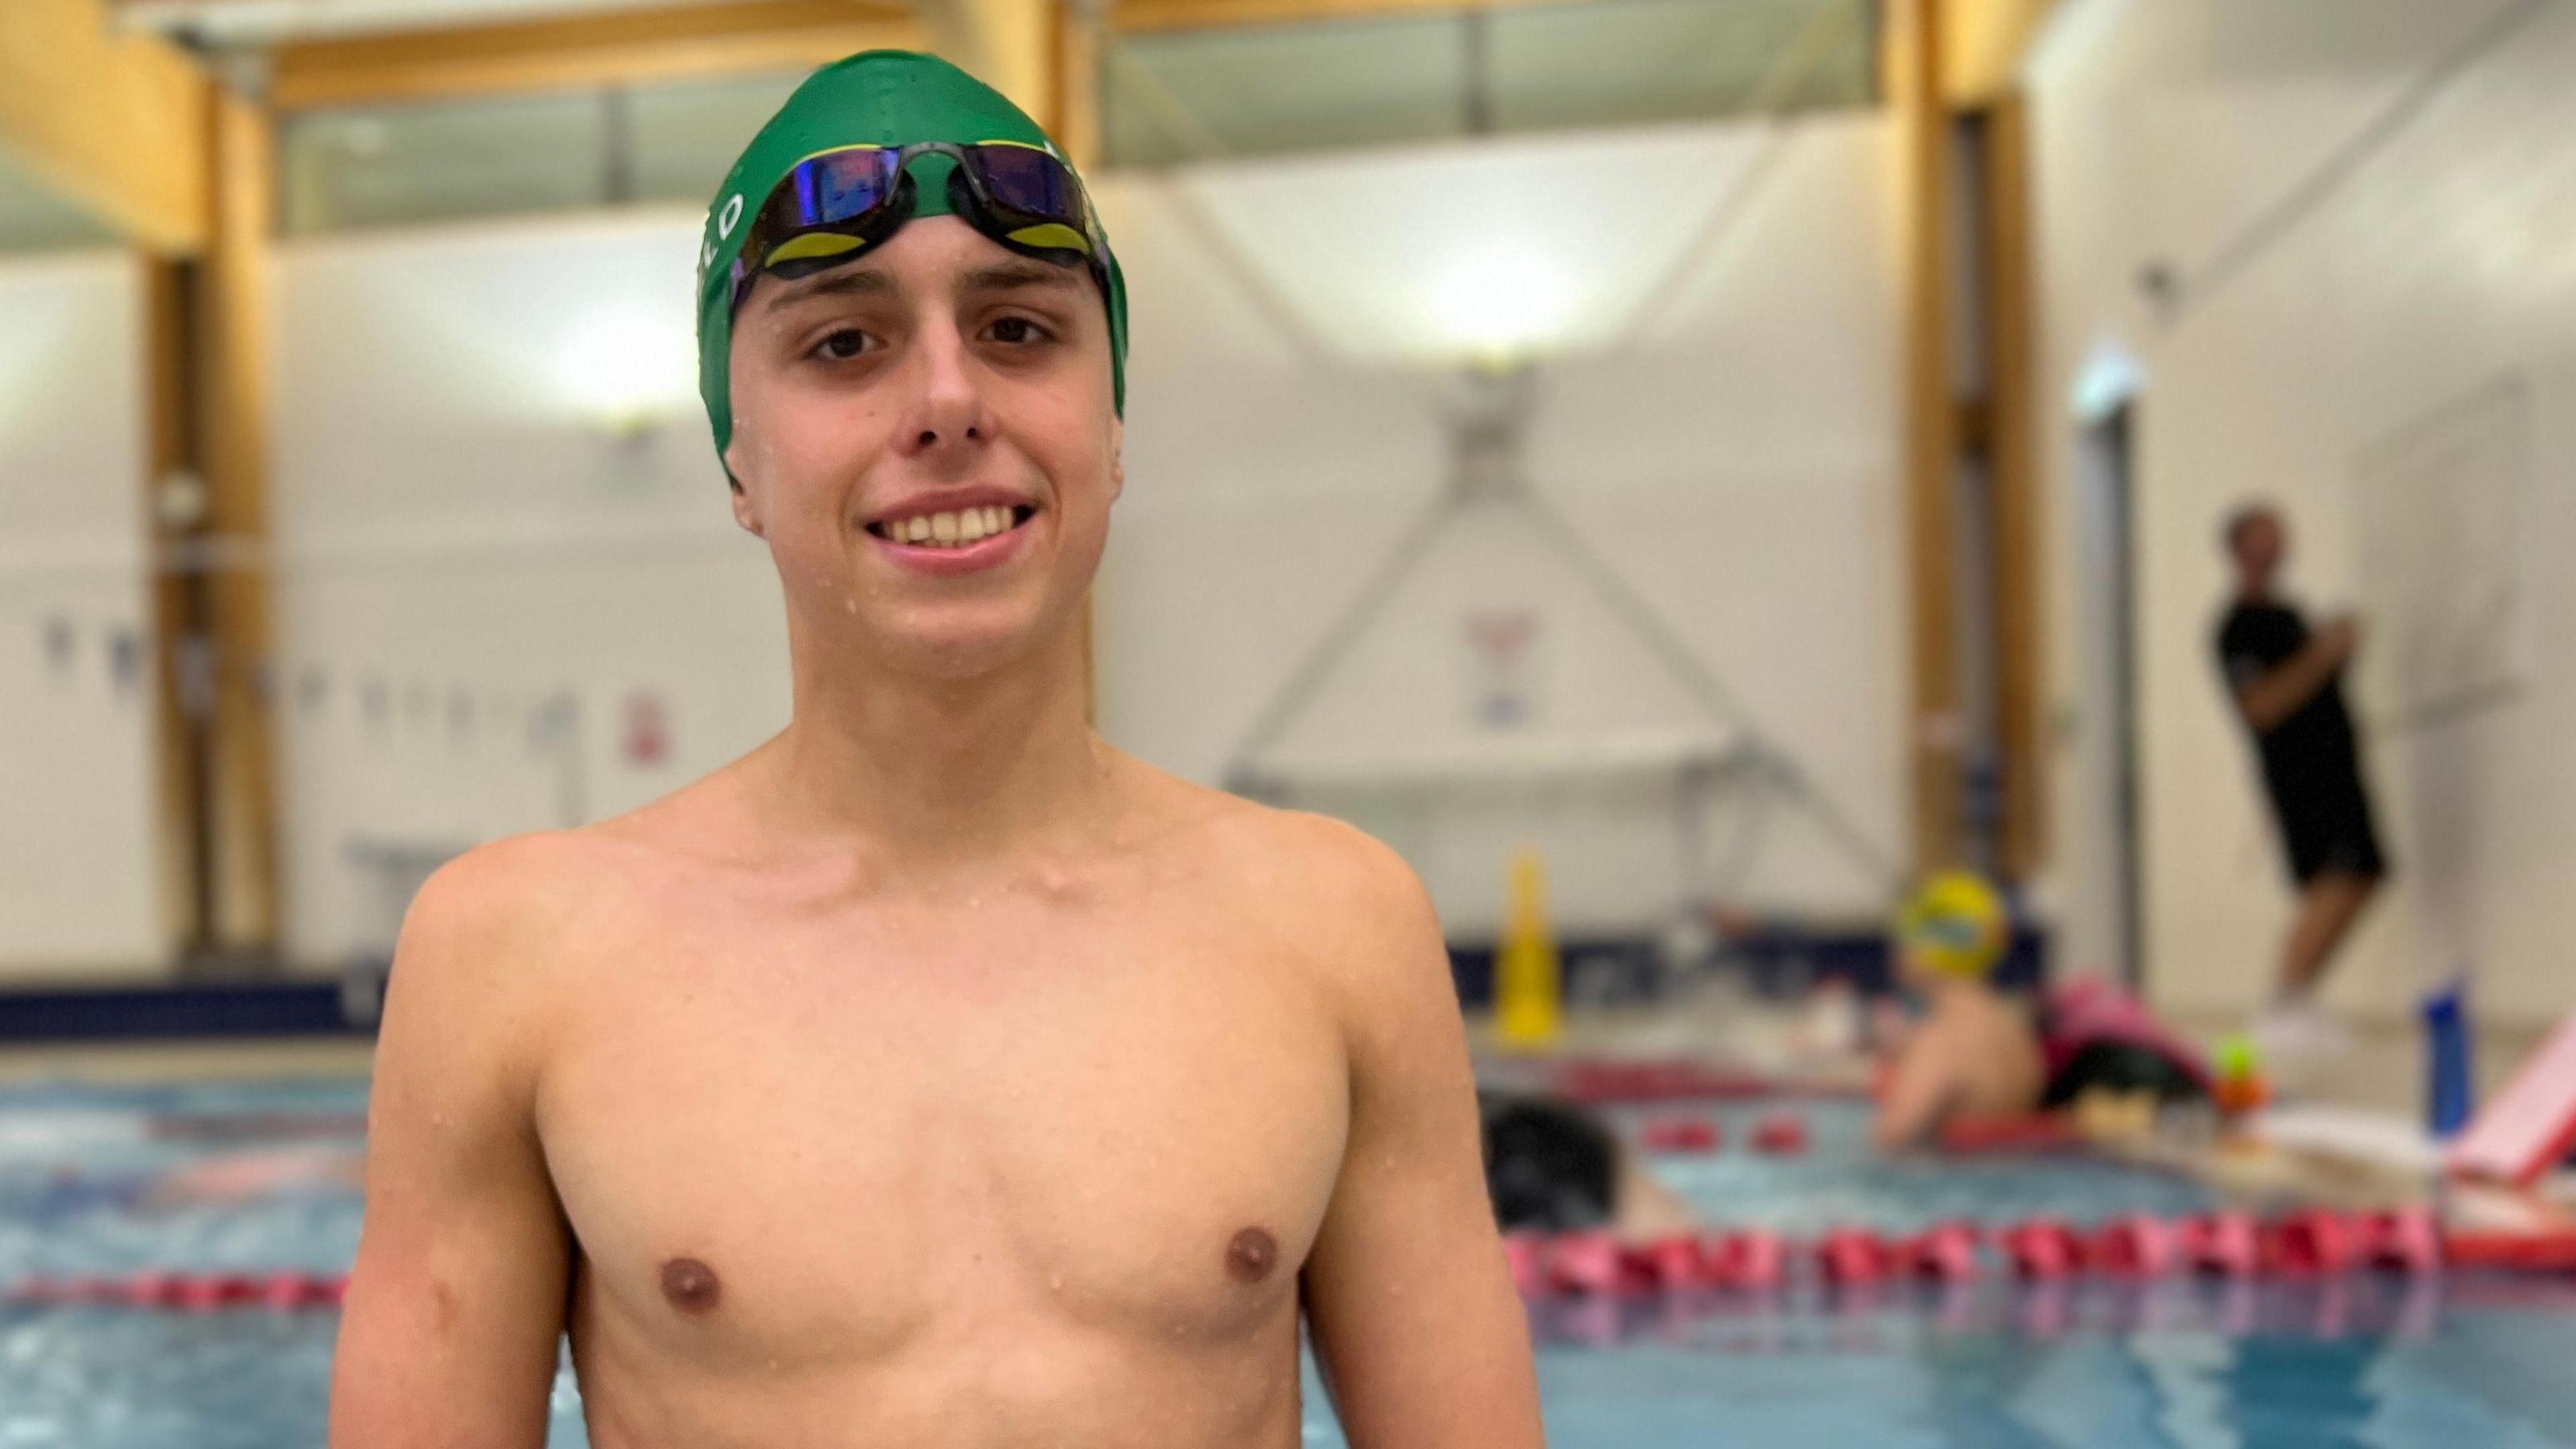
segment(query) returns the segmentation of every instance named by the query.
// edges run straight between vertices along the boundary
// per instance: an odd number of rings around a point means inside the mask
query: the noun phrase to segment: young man
[[[1338,824],[1266,810],[1165,776],[1111,749],[1087,728],[1081,613],[1120,484],[1124,284],[1079,185],[1026,115],[953,68],[926,56],[870,52],[815,74],[751,144],[710,212],[701,276],[702,374],[740,525],[767,543],[784,585],[794,704],[784,732],[709,778],[627,817],[475,850],[427,884],[403,929],[373,1095],[368,1213],[336,1367],[333,1442],[342,1449],[541,1445],[558,1337],[567,1327],[597,1449],[745,1446],[1296,1446],[1301,1309],[1353,1445],[1471,1449],[1540,1444],[1531,1360],[1479,1166],[1477,1104],[1437,923],[1418,884],[1390,852]]]
[[[2275,596],[2275,582],[2288,548],[2286,528],[2275,510],[2258,504],[2238,510],[2223,534],[2236,576],[2236,597],[2218,630],[2216,646],[2224,676],[2261,756],[2263,776],[2299,897],[2297,915],[2282,951],[2272,1003],[2256,1027],[2256,1039],[2274,1055],[2295,1057],[2333,1048],[2342,1035],[2314,1004],[2313,992],[2333,955],[2387,874],[2361,775],[2356,732],[2339,683],[2359,644],[2359,625],[2347,615],[2312,631],[2299,611]]]
[[[2030,1004],[1995,989],[1988,977],[2004,955],[2009,935],[2009,916],[1991,888],[1975,876],[1953,871],[1929,879],[1899,915],[1892,941],[1898,980],[1925,1000],[1923,1017],[1908,1028],[1889,1061],[1877,1106],[1873,1141],[1884,1151],[1933,1144],[1945,1128],[1960,1122],[2019,1119],[2037,1110],[2047,1084],[2046,1063]]]

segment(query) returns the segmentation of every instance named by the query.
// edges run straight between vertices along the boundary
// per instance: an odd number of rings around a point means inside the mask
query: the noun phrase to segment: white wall
[[[1188,776],[1219,779],[1254,720],[1442,486],[1450,465],[1439,410],[1448,378],[1424,357],[1461,342],[1410,298],[1451,295],[1460,275],[1487,280],[1504,327],[1533,311],[1565,313],[1572,346],[1541,364],[1526,456],[1533,481],[1773,738],[1884,847],[1901,838],[1894,500],[1897,342],[1883,124],[1868,115],[1810,119],[1777,140],[1767,127],[1707,127],[1216,166],[1112,178],[1101,199],[1135,292],[1126,489],[1100,600],[1103,726],[1121,743]],[[1518,608],[1539,617],[1527,735],[1573,741],[1707,729],[1685,691],[1513,512],[1473,515],[1443,536],[1295,722],[1282,753],[1412,755],[1493,743],[1471,720],[1473,659],[1461,632],[1469,613]],[[1499,919],[1505,855],[1524,836],[1547,845],[1558,918],[1576,929],[1650,928],[1679,900],[1670,785],[1651,781],[1426,819],[1391,807],[1363,813],[1423,869],[1453,931],[1476,935]],[[1874,914],[1885,887],[1790,810],[1776,812],[1744,894],[1774,904]],[[1577,226],[1426,203],[1497,171],[1560,201]]]
[[[154,822],[153,684],[144,644],[148,605],[141,515],[148,415],[143,362],[142,274],[131,256],[112,252],[9,259],[0,263],[0,978],[49,979],[151,972],[165,961]]]
[[[389,943],[400,892],[351,855],[371,843],[434,850],[626,810],[723,764],[786,721],[784,625],[767,552],[735,528],[694,386],[690,312],[696,216],[658,213],[420,229],[292,242],[278,260],[274,515],[283,560],[278,581],[289,952],[316,966]],[[624,752],[631,699],[659,699],[668,745],[659,763],[637,763]],[[608,421],[637,414],[659,419],[635,438],[616,437]],[[572,728],[549,728],[549,709],[568,700],[577,712]]]
[[[1135,292],[1125,494],[1101,588],[1098,639],[1104,729],[1152,762],[1213,782],[1250,717],[1444,477],[1448,455],[1434,408],[1445,380],[1401,348],[1336,350],[1329,329],[1281,322],[1318,297],[1374,315],[1423,279],[1431,241],[1318,222],[1299,196],[1377,192],[1376,215],[1496,167],[1550,167],[1595,192],[1588,226],[1533,230],[1535,250],[1468,256],[1490,285],[1548,286],[1590,326],[1589,349],[1547,367],[1527,452],[1536,479],[1781,744],[1881,842],[1899,837],[1893,583],[1894,333],[1881,126],[1847,116],[1788,132],[1716,128],[1109,179],[1102,200]],[[635,804],[716,766],[778,727],[787,711],[783,633],[767,555],[734,531],[686,370],[693,217],[673,214],[483,224],[295,241],[278,261],[276,485],[290,951],[317,966],[384,943],[400,895],[351,855],[371,844],[434,850]],[[1547,616],[1534,692],[1546,721],[1705,727],[1677,687],[1530,542],[1461,535],[1427,605],[1395,609],[1323,726],[1382,733],[1429,708],[1453,734],[1467,689],[1457,613],[1467,603],[1528,605]],[[1554,809],[1558,915],[1574,928],[1650,926],[1675,897],[1670,792],[1657,784]],[[1881,884],[1781,810],[1746,892],[1769,901],[1873,911]],[[1410,840],[1459,930],[1491,927],[1511,820],[1486,820],[1464,840]],[[1256,275],[1282,240],[1258,219],[1286,203],[1343,255],[1329,291],[1263,299],[1224,258],[1240,246]],[[649,769],[620,756],[621,708],[640,689],[666,700],[673,750]],[[597,419],[641,406],[666,420],[634,443],[604,435]],[[579,703],[577,753],[543,736],[548,701]],[[1669,196],[1633,182],[1639,169],[1700,178]],[[1406,224],[1453,232],[1454,212],[1415,209]],[[1757,174],[1713,242],[1707,224]]]
[[[2421,985],[2464,953],[2475,956],[2480,1007],[2493,1020],[2548,1020],[2576,1002],[2568,955],[2576,935],[2576,766],[2576,598],[2558,561],[2576,540],[2576,252],[2576,10],[2487,0],[2356,0],[2331,6],[2239,5],[2217,0],[2084,0],[2064,8],[2030,67],[2045,296],[2049,462],[2060,527],[2055,618],[2078,619],[2091,582],[2077,575],[2076,433],[2066,403],[2088,361],[2110,344],[2141,360],[2138,546],[2148,975],[2156,996],[2182,1009],[2240,1010],[2263,989],[2290,904],[2246,745],[2216,682],[2209,633],[2228,586],[2213,531],[2232,502],[2259,493],[2283,503],[2298,533],[2291,587],[2316,606],[2387,601],[2385,584],[2358,571],[2357,488],[2393,436],[2484,388],[2519,388],[2524,401],[2520,579],[2530,641],[2519,696],[2440,726],[2374,728],[2367,746],[2382,826],[2401,874],[2330,989],[2348,1010],[2408,1012]],[[2106,805],[2096,787],[2109,723],[2085,682],[2074,629],[2058,631],[2056,687],[2074,722],[2056,774],[2067,939],[2098,959],[2107,940]],[[2445,57],[2509,13],[2528,22],[2431,91],[2414,90]],[[2152,262],[2184,279],[2182,310],[2161,321],[2140,302],[2134,278]],[[2233,252],[2245,260],[2222,277],[2210,265]],[[2383,644],[2407,621],[2380,619]]]

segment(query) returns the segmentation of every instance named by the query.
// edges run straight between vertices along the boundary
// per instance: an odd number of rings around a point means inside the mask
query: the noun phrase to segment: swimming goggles
[[[1015,251],[1063,265],[1085,264],[1106,297],[1110,290],[1107,246],[1080,181],[1060,158],[1040,147],[1010,140],[965,144],[937,142],[900,146],[857,145],[820,152],[797,163],[772,191],[750,223],[744,246],[732,265],[730,305],[737,310],[762,272],[790,280],[828,268],[893,235],[915,212],[918,184],[908,168],[916,156],[941,155],[954,161],[946,183],[949,208],[977,230]]]

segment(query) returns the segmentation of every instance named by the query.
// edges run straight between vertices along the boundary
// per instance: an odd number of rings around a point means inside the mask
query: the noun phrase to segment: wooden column
[[[214,945],[227,955],[273,952],[281,925],[271,667],[271,599],[268,574],[267,419],[269,403],[268,273],[275,191],[273,130],[269,117],[251,102],[219,88],[211,126],[215,180],[211,246],[200,275],[199,396],[208,529],[218,550],[205,590],[214,665],[207,799],[214,868],[212,873]]]
[[[194,264],[146,256],[142,261],[146,303],[143,341],[149,417],[146,475],[138,483],[141,518],[154,566],[149,583],[155,711],[158,870],[163,944],[179,959],[201,954],[213,943],[208,912],[210,851],[206,833],[203,719],[188,705],[187,652],[202,635],[202,589],[194,576],[174,566],[196,534],[195,522],[163,507],[164,488],[186,493],[182,478],[194,479],[198,448],[197,388],[193,340]]]
[[[1989,557],[1995,573],[1998,748],[2001,798],[1997,862],[2007,879],[2025,879],[2046,864],[2045,615],[2041,560],[2045,510],[2039,467],[2035,295],[2028,116],[2019,95],[2007,93],[1986,106],[1978,132],[1983,154],[1984,322],[1988,471],[1992,509]]]
[[[1885,90],[1899,132],[1897,184],[1903,221],[1904,386],[1905,450],[1902,511],[1907,575],[1909,690],[1908,737],[1912,836],[1916,868],[1928,870],[1960,862],[1965,844],[1963,756],[1967,730],[1960,689],[1955,511],[1960,435],[1954,359],[1951,204],[1952,168],[1950,120],[1940,86],[1941,0],[1893,0],[1884,8]]]

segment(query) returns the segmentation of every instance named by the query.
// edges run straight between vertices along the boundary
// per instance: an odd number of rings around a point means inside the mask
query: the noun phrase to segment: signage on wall
[[[1528,723],[1534,712],[1532,685],[1532,646],[1538,635],[1540,622],[1535,613],[1526,609],[1472,611],[1465,620],[1463,632],[1469,647],[1471,713],[1474,723],[1486,729],[1511,729]]]
[[[636,768],[648,768],[663,764],[671,750],[666,706],[661,696],[653,691],[639,691],[628,696],[622,709],[621,752],[627,764]]]

